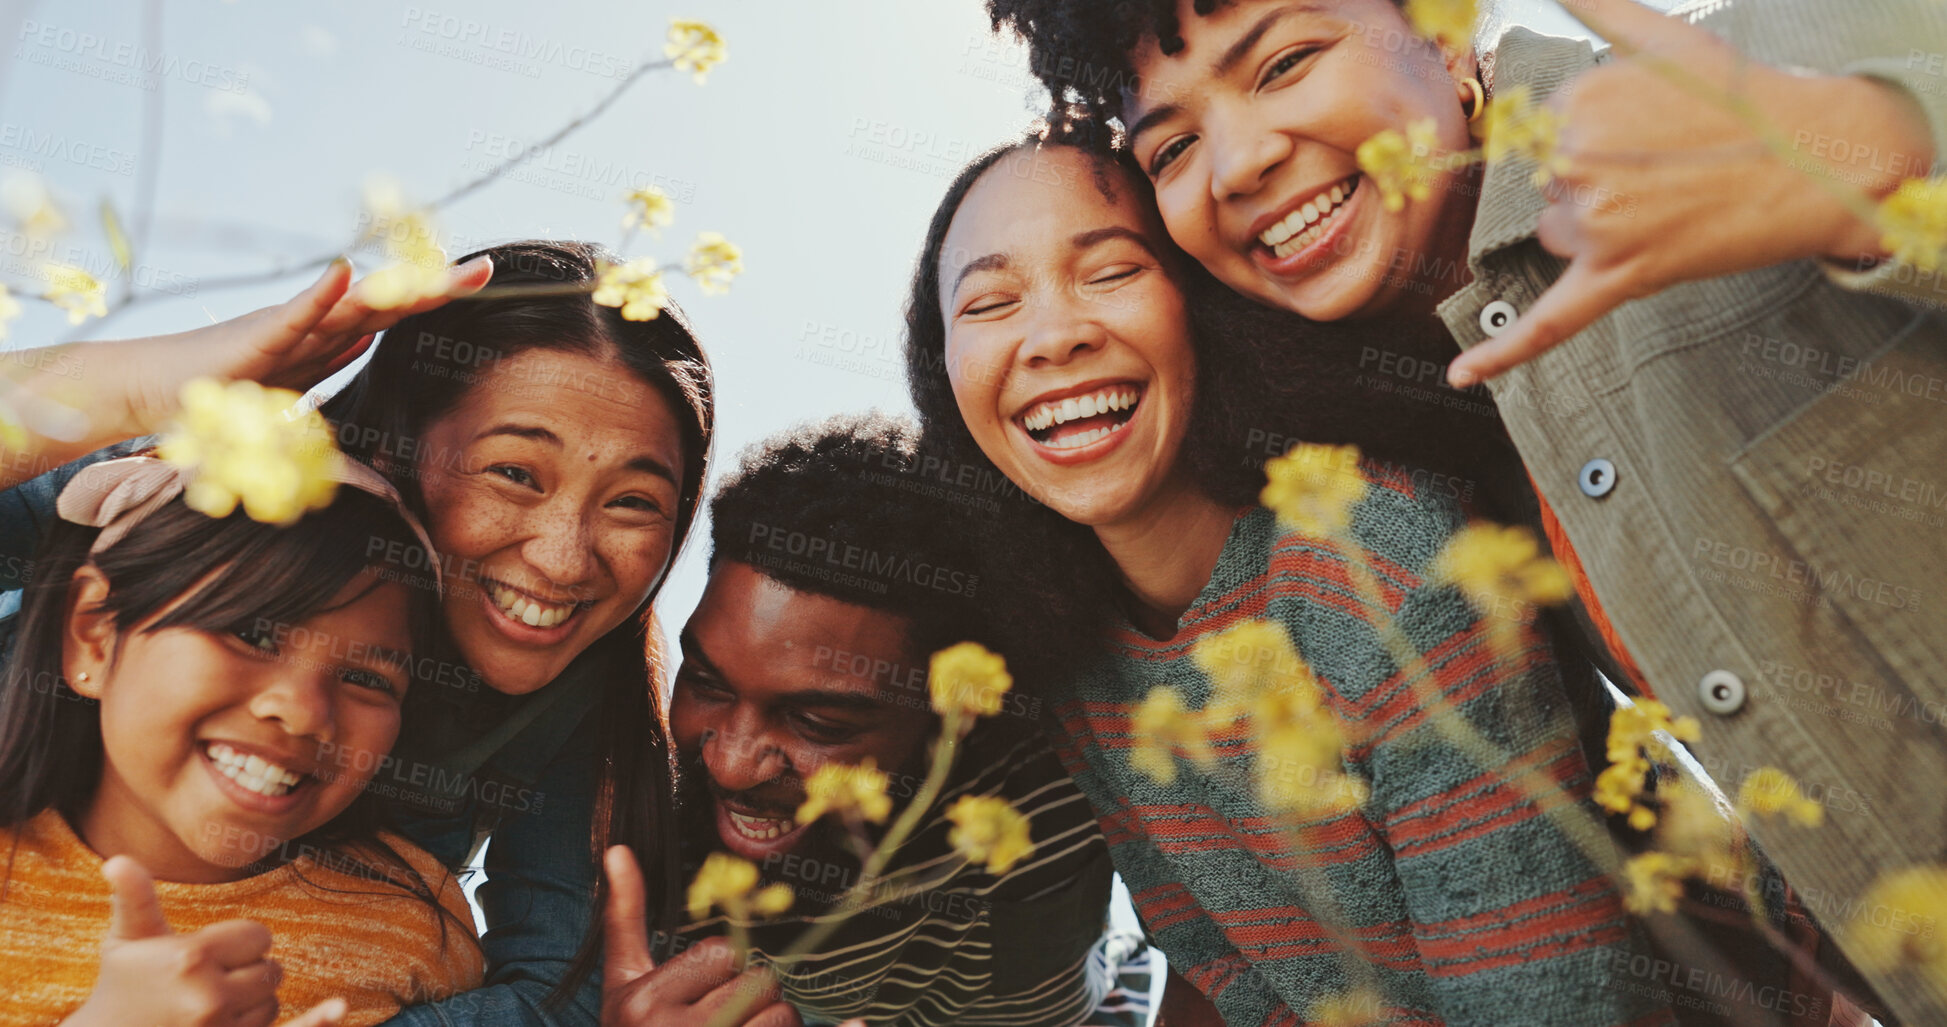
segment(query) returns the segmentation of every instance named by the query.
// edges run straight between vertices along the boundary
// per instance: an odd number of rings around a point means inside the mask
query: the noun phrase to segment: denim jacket
[[[1947,595],[1947,323],[1941,279],[1894,260],[1857,272],[1807,261],[1678,286],[1621,306],[1570,340],[1491,385],[1511,437],[1579,554],[1598,599],[1657,697],[1704,723],[1697,756],[1730,789],[1761,765],[1785,769],[1828,813],[1817,831],[1760,820],[1754,832],[1819,919],[1843,924],[1878,874],[1938,858],[1947,791],[1912,784],[1947,779]],[[1785,68],[1874,77],[1912,97],[1941,142],[1947,138],[1947,7],[1934,0],[1719,0],[1693,5],[1700,21],[1754,59]],[[1533,164],[1518,158],[1487,168],[1468,250],[1472,282],[1441,304],[1440,315],[1463,349],[1499,333],[1556,281],[1565,266],[1535,239],[1544,200],[1530,180]],[[1513,29],[1495,50],[1493,88],[1527,84],[1544,97],[1603,58],[1584,43]],[[1912,1022],[1941,1022],[1943,1011],[1908,985],[1877,976],[1872,983]],[[1822,153],[1817,139],[1796,141],[1808,158]]]

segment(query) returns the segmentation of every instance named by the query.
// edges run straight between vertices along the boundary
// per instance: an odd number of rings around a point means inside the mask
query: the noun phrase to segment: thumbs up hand
[[[692,1027],[717,1021],[721,1012],[740,1027],[801,1027],[803,1021],[791,1006],[779,1000],[778,988],[766,970],[754,967],[737,974],[735,950],[720,938],[706,939],[658,966],[652,958],[646,928],[647,898],[640,869],[628,847],[615,846],[606,851],[604,863],[610,890],[604,916],[604,974],[602,1027]]]
[[[268,956],[272,941],[269,929],[253,921],[231,919],[186,935],[170,930],[156,896],[152,878],[137,862],[123,855],[106,860],[101,870],[113,889],[111,920],[102,945],[101,969],[88,1000],[62,1027],[122,1027],[133,1024],[158,1027],[269,1027],[278,1016],[276,989],[283,972]],[[315,1007],[283,1027],[328,1027],[341,1021],[347,1010],[342,999],[332,999]]]
[[[1564,342],[1621,304],[1675,285],[1810,258],[1827,258],[1849,265],[1881,255],[1877,232],[1834,189],[1850,190],[1856,204],[1884,198],[1904,176],[1924,175],[1934,146],[1925,118],[1911,100],[1892,88],[1863,78],[1793,74],[1750,61],[1708,30],[1627,0],[1579,0],[1565,8],[1613,45],[1614,59],[1577,77],[1552,98],[1565,123],[1558,142],[1568,167],[1549,185],[1538,237],[1544,248],[1571,261],[1566,271],[1506,332],[1469,350],[1450,365],[1449,381],[1460,387],[1491,378]],[[1813,139],[1844,139],[1851,151],[1908,154],[1919,164],[1899,174],[1849,165],[1840,179],[1824,174]],[[1753,118],[1767,126],[1772,140],[1792,149],[1790,162],[1771,152],[1750,123]],[[1727,95],[1743,106],[1743,118],[1721,102]]]

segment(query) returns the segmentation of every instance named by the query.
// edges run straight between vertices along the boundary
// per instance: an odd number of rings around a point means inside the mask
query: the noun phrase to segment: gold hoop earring
[[[1486,102],[1485,91],[1479,82],[1471,75],[1459,81],[1459,86],[1462,93],[1462,104],[1466,119],[1470,123],[1478,121],[1484,112]]]

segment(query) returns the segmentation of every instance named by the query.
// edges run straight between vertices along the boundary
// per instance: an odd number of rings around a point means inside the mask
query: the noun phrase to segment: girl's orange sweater
[[[271,956],[285,971],[278,993],[281,1022],[335,995],[351,1006],[344,1027],[369,1027],[390,1018],[405,1005],[446,998],[480,985],[483,969],[470,911],[456,879],[429,855],[394,834],[381,838],[411,865],[437,897],[447,916],[406,889],[404,872],[357,866],[341,852],[308,851],[276,868],[236,882],[216,884],[155,883],[158,899],[172,930],[185,934],[227,919],[252,919],[268,927],[274,939]],[[109,922],[111,891],[100,870],[104,859],[88,848],[59,813],[50,809],[16,830],[0,831],[0,995],[6,996],[0,1025],[56,1025],[85,1002],[98,975],[100,947]],[[360,863],[374,864],[373,857],[358,853]]]

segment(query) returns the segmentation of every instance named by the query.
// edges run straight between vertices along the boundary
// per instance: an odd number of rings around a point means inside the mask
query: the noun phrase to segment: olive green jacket
[[[1814,830],[1763,821],[1756,832],[1817,918],[1842,928],[1877,875],[1912,863],[1941,860],[1947,845],[1947,370],[1947,282],[1894,261],[1862,274],[1805,262],[1688,284],[1622,306],[1565,344],[1496,381],[1491,388],[1520,453],[1580,555],[1598,599],[1658,698],[1704,722],[1698,757],[1727,790],[1760,765],[1783,768],[1826,810],[1825,825]],[[1947,5],[1934,0],[1718,0],[1694,12],[1748,56],[1775,66],[1877,77],[1909,93],[1926,112],[1937,144],[1947,136]],[[1440,305],[1440,315],[1463,348],[1479,344],[1529,307],[1566,267],[1534,239],[1544,201],[1530,182],[1533,163],[1517,160],[1486,170],[1468,253],[1473,282]],[[1494,52],[1494,85],[1527,83],[1544,96],[1601,59],[1587,44],[1514,29]],[[1867,972],[1909,1022],[1943,1022],[1947,1006]],[[1800,139],[1802,152],[1868,164],[1904,158]],[[1587,197],[1626,212],[1635,197]]]

